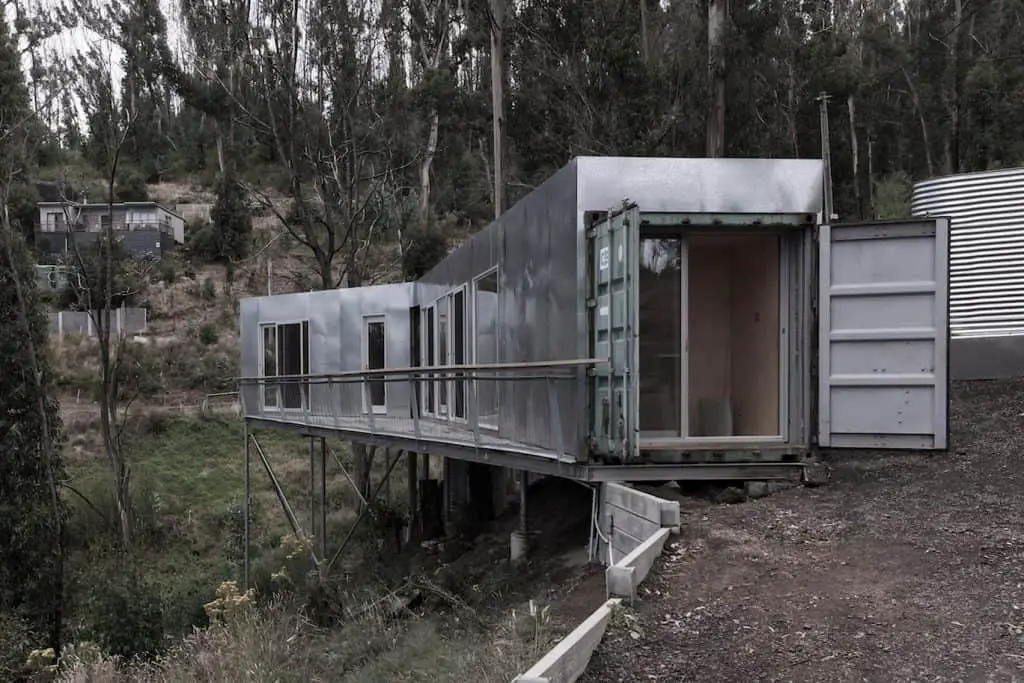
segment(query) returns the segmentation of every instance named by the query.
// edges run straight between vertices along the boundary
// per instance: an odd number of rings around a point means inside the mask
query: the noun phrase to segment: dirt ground
[[[962,383],[953,386],[950,451],[936,455],[861,453],[835,455],[830,461],[833,479],[827,487],[790,489],[763,499],[732,505],[719,505],[683,498],[683,531],[670,542],[633,606],[617,615],[581,681],[1024,681],[1024,381]]]

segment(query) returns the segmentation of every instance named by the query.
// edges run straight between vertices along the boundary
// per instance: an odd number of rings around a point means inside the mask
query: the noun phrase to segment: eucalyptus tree
[[[20,620],[59,653],[62,640],[64,585],[63,524],[66,512],[59,490],[63,475],[60,447],[60,424],[46,349],[46,324],[35,286],[34,268],[17,218],[9,208],[13,189],[29,181],[42,132],[29,105],[29,95],[21,69],[19,52],[4,17],[0,12],[0,454],[0,578],[0,614]]]

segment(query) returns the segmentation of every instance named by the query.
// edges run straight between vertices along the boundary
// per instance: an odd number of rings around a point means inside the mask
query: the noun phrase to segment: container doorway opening
[[[641,231],[638,314],[640,431],[643,449],[697,448],[739,442],[775,443],[785,440],[787,410],[785,406],[786,346],[783,246],[784,234],[769,230],[740,232],[657,227]]]

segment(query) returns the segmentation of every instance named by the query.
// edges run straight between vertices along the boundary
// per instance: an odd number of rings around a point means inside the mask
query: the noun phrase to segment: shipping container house
[[[787,477],[804,466],[816,448],[944,449],[947,445],[948,265],[949,221],[939,216],[866,224],[822,224],[823,163],[817,160],[578,157],[414,283],[254,298],[241,302],[243,411],[252,423],[592,481]]]

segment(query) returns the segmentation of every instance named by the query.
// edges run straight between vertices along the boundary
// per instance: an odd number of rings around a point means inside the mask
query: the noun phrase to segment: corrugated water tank
[[[949,175],[916,183],[913,190],[912,213],[916,216],[942,216],[951,218],[950,259],[950,332],[952,337],[966,338],[1011,335],[1024,335],[1024,168]]]

